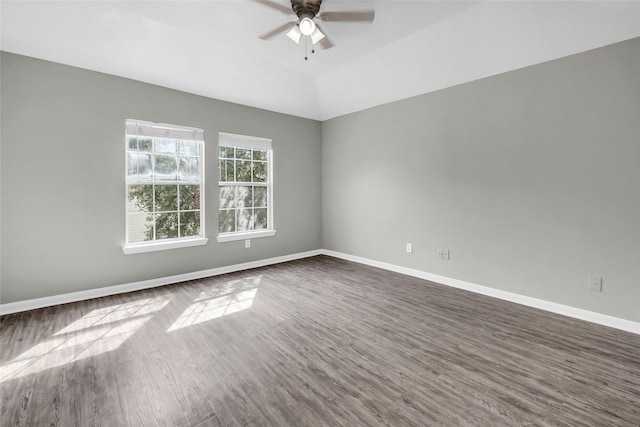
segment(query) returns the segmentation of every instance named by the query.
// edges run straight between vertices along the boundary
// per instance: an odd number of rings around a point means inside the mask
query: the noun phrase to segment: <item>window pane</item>
[[[143,212],[153,212],[153,185],[129,185],[127,190],[128,192],[128,200],[127,211],[128,213]]]
[[[244,186],[238,186],[237,189],[237,203],[236,207],[241,208],[247,208],[253,206],[252,195],[252,187]]]
[[[155,138],[155,153],[159,153],[176,154],[177,144],[176,140],[167,139]]]
[[[139,155],[136,153],[127,152],[127,176],[130,177],[137,177],[137,173],[138,165],[139,161],[138,160]]]
[[[245,159],[250,160],[251,158],[251,150],[249,149],[236,148],[236,158],[239,159]]]
[[[168,213],[156,214],[156,225],[156,239],[177,238],[178,236],[178,213],[176,212]]]
[[[178,211],[177,187],[176,185],[155,185],[155,212],[170,211]]]
[[[180,237],[197,236],[200,234],[200,216],[199,212],[181,212],[180,215]]]
[[[219,210],[219,232],[223,233],[227,232],[231,232],[235,231],[235,210]]]
[[[267,207],[267,187],[254,187],[254,207]]]
[[[127,216],[128,222],[128,232],[127,241],[130,243],[134,243],[153,240],[153,214],[130,214]]]
[[[199,141],[179,141],[179,154],[183,156],[199,156]]]
[[[241,231],[252,230],[253,226],[252,209],[238,209],[237,227],[237,231]]]
[[[177,160],[175,156],[155,155],[155,178],[162,180],[175,180],[177,177]]]
[[[127,166],[127,175],[132,178],[138,177],[139,178],[146,178],[150,177],[151,173],[151,159],[149,154],[144,154],[132,153],[128,153]]]
[[[234,180],[234,160],[219,160],[220,181],[233,182]]]
[[[223,146],[219,147],[219,157],[222,158],[234,158],[234,148],[232,147],[226,147]]]
[[[267,159],[267,151],[265,150],[258,150],[254,149],[253,152],[253,160],[257,160],[266,161]]]
[[[253,181],[256,182],[266,182],[267,167],[265,162],[254,162],[253,165]]]
[[[251,182],[251,161],[239,160],[236,163],[236,180],[239,182]]]
[[[200,209],[200,185],[179,185],[180,199],[180,210],[196,210]]]
[[[236,186],[219,186],[219,208],[235,208],[235,196]]]
[[[138,142],[138,150],[141,151],[147,152],[151,152],[152,146],[152,140],[150,139],[140,139],[139,137]]]
[[[255,220],[255,229],[266,229],[268,225],[268,221],[267,210],[266,208],[264,209],[256,209],[254,210]]]
[[[152,143],[151,139],[143,138],[145,139],[139,138],[141,137],[130,136],[128,140],[128,146],[129,150],[134,151],[151,152]]]
[[[197,180],[199,176],[199,159],[195,157],[180,157],[179,162],[179,179],[184,180]]]
[[[150,179],[152,172],[151,154],[138,154],[138,178],[145,178]]]

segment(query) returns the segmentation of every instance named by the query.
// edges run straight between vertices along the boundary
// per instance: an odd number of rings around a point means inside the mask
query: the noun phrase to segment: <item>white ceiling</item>
[[[45,1],[1,0],[0,5],[1,29],[0,49],[8,51],[134,79],[214,98],[318,120],[323,120],[381,104],[436,90],[640,36],[640,1],[432,1],[324,0],[321,11],[375,10],[376,18],[372,24],[327,22],[321,25],[335,46],[328,50],[319,49],[305,62],[305,45],[296,45],[283,34],[267,42],[256,37],[294,18],[251,0],[168,1]],[[273,0],[289,8],[289,0]]]

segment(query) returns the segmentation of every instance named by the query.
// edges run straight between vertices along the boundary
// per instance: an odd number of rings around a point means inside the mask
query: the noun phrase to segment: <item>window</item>
[[[219,179],[218,242],[260,237],[272,236],[276,233],[273,228],[272,211],[272,151],[270,139],[224,133],[220,132],[219,137]]]
[[[126,180],[126,244],[123,249],[125,253],[134,253],[205,244],[204,231],[203,169],[204,131],[200,129],[134,120],[126,120],[126,147],[127,157]]]

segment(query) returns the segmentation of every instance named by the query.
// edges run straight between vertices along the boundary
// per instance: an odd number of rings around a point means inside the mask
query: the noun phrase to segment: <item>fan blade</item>
[[[322,13],[317,17],[321,20],[325,22],[353,21],[354,22],[372,22],[375,17],[375,11],[359,11],[357,12],[326,12]]]
[[[289,15],[294,14],[292,9],[275,2],[268,0],[254,0],[258,3],[276,10],[282,13]]]
[[[282,25],[269,32],[259,36],[260,39],[267,40],[271,38],[288,29],[291,25],[295,25],[297,23],[295,22],[290,22]]]
[[[324,35],[324,36],[319,42],[320,46],[325,50],[331,48],[333,45],[330,41],[328,37],[326,36],[326,32],[322,29],[320,25],[316,23],[317,30],[322,32],[320,33]]]
[[[334,46],[326,36],[320,40],[319,43],[324,50],[329,49]]]

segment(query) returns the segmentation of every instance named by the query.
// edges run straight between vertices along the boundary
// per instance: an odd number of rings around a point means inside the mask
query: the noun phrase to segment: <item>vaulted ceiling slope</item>
[[[290,20],[287,16],[256,1],[2,1],[0,5],[1,29],[0,49],[7,51],[134,79],[209,97],[317,120],[324,120],[389,102],[433,91],[640,36],[640,1],[396,1],[358,1],[324,0],[321,11],[353,11],[374,9],[376,13],[374,23],[325,22],[322,26],[335,47],[310,54],[303,44],[296,45],[283,34],[269,41],[261,40],[258,36]],[[289,8],[288,0],[273,0]]]

